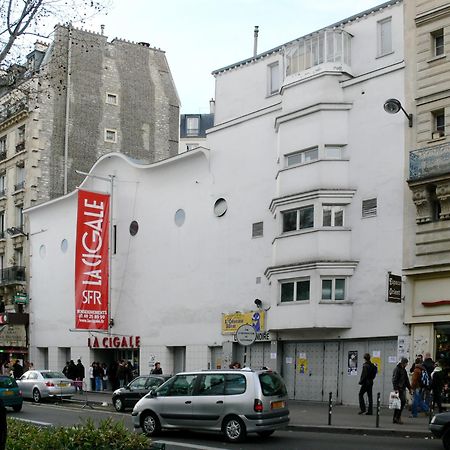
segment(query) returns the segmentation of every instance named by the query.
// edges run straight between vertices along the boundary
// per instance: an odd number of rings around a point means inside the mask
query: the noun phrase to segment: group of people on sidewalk
[[[431,357],[430,353],[425,353],[425,359],[419,354],[410,369],[411,377],[411,381],[406,370],[408,362],[408,358],[402,358],[393,371],[392,382],[394,391],[400,400],[400,409],[394,409],[393,420],[393,424],[402,424],[401,416],[406,403],[406,393],[409,392],[412,398],[411,413],[411,417],[414,418],[418,416],[419,410],[428,413],[430,407],[437,407],[439,412],[443,412],[442,401],[442,391],[445,383],[444,374],[441,363],[437,362],[435,363]],[[359,383],[361,386],[359,393],[359,401],[360,409],[359,414],[373,415],[373,397],[372,393],[373,383],[377,373],[377,368],[370,360],[370,353],[364,354],[364,362]],[[367,411],[364,394],[367,394],[368,400],[368,406]]]
[[[80,359],[78,359],[76,365],[73,360],[67,361],[62,371],[65,376],[70,379],[74,381],[75,388],[81,392],[83,391],[83,381],[85,377],[85,369]]]

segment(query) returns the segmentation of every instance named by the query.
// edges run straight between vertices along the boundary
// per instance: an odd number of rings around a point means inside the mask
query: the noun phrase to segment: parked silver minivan
[[[194,372],[185,372],[177,374],[155,390],[151,391],[135,405],[132,415],[135,428],[141,428],[149,437],[157,434],[160,430],[169,428],[216,431],[222,432],[228,441],[233,442],[243,441],[247,433],[255,433],[265,437],[269,436],[278,428],[286,427],[289,422],[289,411],[287,405],[287,392],[284,381],[277,373],[270,370],[253,370],[246,368],[235,370],[209,370]]]

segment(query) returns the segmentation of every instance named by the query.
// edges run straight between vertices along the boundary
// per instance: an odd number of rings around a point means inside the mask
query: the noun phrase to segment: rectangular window
[[[0,174],[0,197],[1,197],[5,196],[6,192],[6,178],[5,174]]]
[[[433,128],[432,135],[432,139],[436,139],[445,136],[445,111],[446,110],[443,109],[432,112]]]
[[[268,66],[269,86],[269,95],[278,93],[280,85],[280,77],[279,66],[278,62]]]
[[[18,128],[17,136],[18,140],[18,144],[21,143],[23,143],[25,140],[25,125],[23,125]]]
[[[432,38],[433,56],[439,56],[444,55],[444,31],[442,28],[431,33]]]
[[[390,17],[377,22],[378,28],[378,56],[382,56],[388,54],[392,52],[392,32],[391,28],[392,22]]]
[[[337,146],[325,146],[324,151],[324,157],[327,159],[342,159],[343,155],[343,147]]]
[[[110,93],[106,93],[106,102],[107,104],[116,105],[118,104],[118,97],[116,94]]]
[[[200,127],[200,118],[198,117],[186,117],[186,135],[189,136],[197,136],[199,135]]]
[[[283,232],[293,231],[302,229],[311,228],[314,226],[314,205],[303,207],[295,210],[287,211],[282,213],[283,221]]]
[[[329,300],[333,301],[345,300],[345,278],[332,278],[330,279],[322,279],[322,297],[321,295],[322,300]]]
[[[7,141],[7,137],[5,136],[4,136],[0,138],[0,153],[6,153],[7,149],[6,145]]]
[[[344,207],[339,205],[323,205],[323,227],[342,227],[344,222]]]
[[[377,215],[377,198],[373,198],[371,199],[363,200],[362,203],[362,217],[364,218],[369,217],[373,217]]]
[[[310,299],[310,279],[306,279],[302,280],[289,282],[281,282],[281,290],[280,301],[281,303],[299,301],[306,301]]]
[[[22,249],[15,249],[14,254],[15,261],[15,265],[21,267],[23,266],[23,253]]]
[[[0,239],[4,239],[5,237],[5,213],[6,212],[2,211],[0,213]]]
[[[19,228],[21,230],[23,230],[23,207],[22,205],[20,206],[16,206],[15,210],[16,214],[16,221],[15,219],[16,227]]]
[[[262,237],[263,235],[263,222],[252,223],[252,236],[253,238],[258,237]]]
[[[286,163],[287,167],[305,163],[313,161],[318,160],[318,147],[314,148],[293,153],[286,155]]]
[[[17,191],[23,189],[24,189],[25,183],[25,168],[23,167],[17,166],[16,169],[16,183],[14,187],[16,192]]]
[[[115,130],[109,129],[105,129],[105,139],[104,139],[106,142],[115,143],[117,142],[117,133]]]

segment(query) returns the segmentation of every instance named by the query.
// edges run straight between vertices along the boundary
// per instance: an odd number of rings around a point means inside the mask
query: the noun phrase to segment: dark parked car
[[[442,438],[443,445],[446,450],[450,450],[450,412],[444,412],[435,415],[432,419],[429,427],[433,435],[438,438]]]
[[[112,401],[115,408],[118,412],[125,410],[125,408],[131,408],[144,396],[152,389],[155,389],[168,380],[172,376],[168,375],[149,375],[145,376],[140,376],[131,381],[127,386],[115,390],[112,397]]]
[[[19,388],[17,384],[15,379],[9,376],[0,376],[0,397],[5,407],[12,407],[14,411],[19,412],[22,408],[23,400],[22,393]]]

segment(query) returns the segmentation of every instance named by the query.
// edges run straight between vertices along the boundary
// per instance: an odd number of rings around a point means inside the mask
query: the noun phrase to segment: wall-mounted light
[[[26,237],[28,241],[29,237],[29,234],[24,232],[21,228],[15,227],[9,227],[11,228],[7,228],[6,231],[9,235],[13,236],[18,235],[22,235]]]
[[[255,299],[254,302],[258,309],[261,309],[262,307],[262,301],[259,299]]]
[[[402,110],[405,115],[408,119],[409,128],[413,126],[413,114],[408,114],[402,106],[400,101],[398,99],[392,98],[387,100],[386,100],[384,104],[384,109],[387,113],[391,114],[395,114]]]

